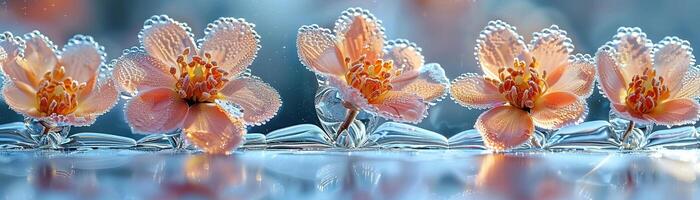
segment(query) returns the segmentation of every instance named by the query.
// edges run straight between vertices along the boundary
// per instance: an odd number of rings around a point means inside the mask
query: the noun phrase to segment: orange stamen
[[[656,71],[646,68],[641,75],[635,75],[629,84],[627,90],[626,105],[630,108],[641,113],[649,113],[661,102],[669,98],[670,92],[664,82],[664,78],[656,75]]]
[[[172,67],[169,70],[172,75],[178,80],[176,84],[176,90],[181,97],[191,104],[201,102],[213,102],[218,97],[218,93],[229,80],[225,78],[229,73],[218,67],[216,62],[211,60],[211,56],[209,53],[205,53],[203,58],[197,55],[193,56],[189,62],[186,61],[190,51],[188,47],[176,60],[181,74],[177,77],[178,68]]]
[[[78,104],[77,99],[77,94],[86,87],[86,83],[80,83],[69,77],[65,77],[65,68],[62,66],[44,74],[44,75],[40,83],[39,88],[36,94],[36,97],[39,104],[38,111],[44,114],[49,115],[55,114],[64,115],[70,114],[76,110]]]
[[[375,60],[374,62],[366,61],[364,56],[359,59],[359,60],[351,62],[350,58],[345,58],[345,62],[349,70],[345,76],[347,83],[354,88],[358,89],[363,96],[367,99],[370,104],[380,103],[384,97],[392,88],[391,81],[392,77],[400,75],[398,71],[393,72],[393,63],[390,59],[386,61],[381,59]]]
[[[499,91],[511,105],[523,109],[528,110],[534,107],[535,101],[545,92],[548,87],[545,81],[546,77],[546,73],[544,70],[541,76],[535,69],[539,66],[539,64],[534,57],[533,62],[528,65],[524,62],[516,58],[512,67],[505,68],[501,68],[497,71],[499,75],[498,80],[490,78],[485,78],[486,81],[498,86]]]

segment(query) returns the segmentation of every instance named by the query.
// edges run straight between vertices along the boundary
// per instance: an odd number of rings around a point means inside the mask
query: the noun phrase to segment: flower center
[[[484,78],[488,81],[497,86],[499,91],[511,105],[528,111],[534,107],[534,103],[537,98],[541,96],[548,87],[545,81],[546,75],[546,70],[540,75],[535,69],[540,65],[533,57],[533,62],[528,65],[524,62],[516,58],[512,67],[498,69],[499,79],[497,80],[489,78]]]
[[[228,74],[227,72],[217,66],[216,62],[211,60],[211,54],[205,53],[203,58],[197,55],[193,56],[189,62],[185,60],[189,53],[189,47],[183,51],[183,53],[177,57],[177,63],[180,71],[179,78],[177,74],[178,69],[174,67],[170,67],[170,73],[177,79],[176,90],[181,98],[185,99],[189,105],[202,102],[214,102],[218,95],[218,93],[229,80],[225,78]]]
[[[656,71],[646,68],[642,74],[634,76],[628,86],[627,90],[626,105],[631,108],[641,113],[649,113],[661,102],[669,98],[670,93],[667,87],[664,83],[664,78],[660,76],[656,77]]]
[[[345,76],[347,83],[354,88],[358,89],[363,96],[368,100],[368,103],[373,104],[380,103],[383,99],[384,95],[389,92],[392,88],[391,82],[393,63],[391,60],[386,61],[381,59],[371,62],[365,60],[365,57],[361,57],[359,60],[351,62],[350,58],[345,58],[345,62],[348,68],[350,69]],[[397,76],[401,73],[397,71],[393,75]]]
[[[62,115],[66,115],[76,110],[78,104],[77,99],[77,94],[86,87],[86,83],[80,83],[69,77],[65,77],[65,68],[62,66],[45,74],[40,82],[36,97],[39,103],[39,107],[38,111],[47,115],[57,114]]]

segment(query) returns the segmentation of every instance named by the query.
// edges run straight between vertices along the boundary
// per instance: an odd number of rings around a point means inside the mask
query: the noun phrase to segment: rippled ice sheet
[[[698,181],[700,151],[677,150],[648,153],[586,153],[578,152],[493,154],[481,151],[434,150],[410,151],[246,151],[223,157],[170,152],[145,152],[125,150],[97,150],[69,153],[38,151],[0,152],[0,191],[4,199],[174,199],[178,198],[197,199],[204,198],[225,199],[478,199],[700,199],[700,185]]]

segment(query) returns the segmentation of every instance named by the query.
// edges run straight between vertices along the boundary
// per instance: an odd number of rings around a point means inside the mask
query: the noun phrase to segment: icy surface
[[[670,150],[648,153],[586,153],[578,152],[493,154],[481,151],[445,150],[395,151],[240,151],[228,156],[209,156],[198,154],[120,150],[93,150],[68,153],[49,151],[13,151],[0,154],[0,195],[9,199],[225,199],[233,198],[238,199],[695,199],[700,198],[700,187],[698,183],[700,151]]]

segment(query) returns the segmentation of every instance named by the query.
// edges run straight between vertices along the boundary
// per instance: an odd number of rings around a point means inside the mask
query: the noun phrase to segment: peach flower
[[[124,91],[135,95],[125,106],[126,119],[133,132],[147,134],[172,132],[180,129],[187,140],[208,153],[225,154],[240,144],[246,131],[246,125],[261,125],[276,115],[281,105],[280,97],[276,90],[256,77],[250,75],[246,70],[256,56],[259,47],[259,37],[253,29],[254,25],[246,22],[242,19],[221,18],[208,25],[204,37],[196,45],[186,24],[177,22],[166,16],[160,15],[147,20],[139,36],[142,47],[129,50],[114,62],[114,76]]]
[[[478,116],[475,127],[481,134],[486,146],[495,150],[504,150],[516,147],[530,139],[536,127],[547,129],[557,129],[568,125],[582,122],[587,114],[587,105],[585,99],[591,94],[595,78],[595,70],[591,56],[578,54],[572,57],[573,46],[565,31],[561,30],[555,25],[534,34],[530,45],[526,45],[521,37],[515,32],[515,28],[500,20],[489,22],[477,41],[476,54],[484,75],[465,74],[457,78],[451,85],[451,95],[456,102],[468,108],[492,108]]]
[[[633,28],[621,27],[613,41],[607,43],[598,50],[596,58],[600,89],[609,100],[613,111],[623,118],[630,120],[632,128],[634,122],[644,124],[656,124],[669,126],[687,124],[691,124],[698,120],[698,114],[699,104],[693,99],[700,96],[700,70],[694,66],[695,60],[688,42],[675,37],[666,37],[655,46],[639,28]],[[629,133],[625,133],[624,138]]]
[[[440,66],[434,63],[425,64],[419,48],[405,40],[398,40],[386,41],[381,22],[366,10],[359,8],[350,8],[343,12],[339,19],[335,22],[334,34],[329,30],[316,25],[302,26],[299,30],[297,41],[298,52],[301,62],[312,71],[328,80],[329,85],[338,89],[345,106],[349,110],[347,121],[342,125],[349,125],[360,110],[375,114],[387,119],[402,122],[418,123],[426,116],[428,107],[427,103],[438,100],[446,94],[449,82]],[[342,132],[347,127],[341,126],[338,133]]]
[[[52,125],[63,126],[87,126],[93,123],[97,117],[109,111],[115,104],[118,98],[118,92],[111,78],[100,75],[100,68],[105,57],[102,46],[95,42],[91,36],[75,35],[59,52],[48,38],[37,31],[26,34],[23,39],[8,32],[0,36],[0,46],[5,55],[0,63],[6,82],[2,90],[4,99],[11,109],[27,117],[33,118]]]

